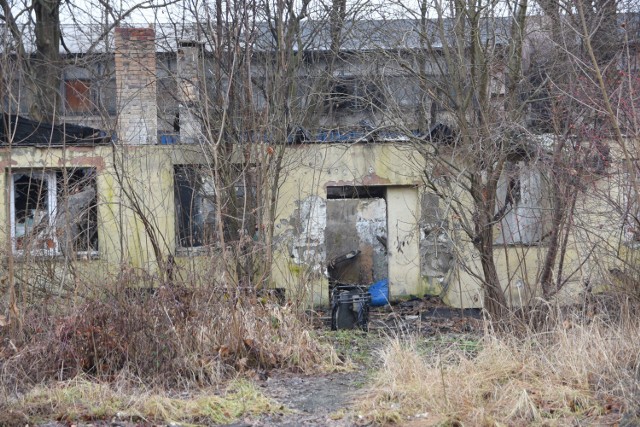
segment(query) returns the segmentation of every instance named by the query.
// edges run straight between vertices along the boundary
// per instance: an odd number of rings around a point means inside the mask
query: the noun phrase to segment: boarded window
[[[185,165],[175,166],[174,175],[174,189],[176,212],[177,246],[183,248],[204,246],[213,243],[215,238],[215,193],[211,175],[206,170],[199,166]]]
[[[26,253],[53,255],[61,254],[96,253],[98,249],[96,184],[95,179],[95,170],[90,168],[63,170],[29,170],[12,173],[11,202],[11,230],[14,252],[22,254]]]
[[[95,111],[95,103],[93,99],[91,88],[91,84],[89,80],[81,79],[65,80],[65,104],[67,113],[85,113]]]

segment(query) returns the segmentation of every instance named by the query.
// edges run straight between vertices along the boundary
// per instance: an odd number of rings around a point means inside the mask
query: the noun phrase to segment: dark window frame
[[[204,172],[204,166],[198,165],[174,165],[174,189],[176,236],[176,249],[200,248],[210,246],[216,241],[216,223],[215,212],[216,202],[215,191],[209,177]]]

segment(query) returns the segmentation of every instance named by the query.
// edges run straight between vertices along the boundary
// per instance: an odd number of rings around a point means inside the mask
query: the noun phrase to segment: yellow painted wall
[[[319,262],[318,247],[325,243],[317,231],[310,237],[308,231],[314,227],[299,227],[300,220],[321,229],[323,220],[309,217],[308,201],[317,207],[314,214],[321,215],[322,201],[326,199],[326,187],[346,185],[366,186],[381,185],[387,188],[390,293],[392,297],[438,292],[444,288],[444,301],[454,307],[481,307],[483,302],[480,280],[482,273],[478,255],[468,237],[456,225],[450,210],[445,214],[449,220],[449,232],[457,257],[456,268],[445,278],[426,277],[420,270],[418,251],[420,209],[419,198],[424,189],[421,184],[427,166],[411,144],[328,144],[292,147],[287,154],[288,164],[280,195],[276,225],[276,249],[278,254],[273,269],[273,283],[310,296],[315,303],[327,300],[326,264]],[[617,264],[615,259],[620,243],[620,218],[611,219],[611,208],[604,203],[603,191],[614,197],[620,186],[609,177],[595,177],[579,195],[573,220],[576,226],[569,236],[562,277],[566,284],[558,299],[563,302],[573,302],[587,283],[608,283],[610,269]],[[545,244],[529,246],[525,245],[496,246],[494,254],[499,276],[511,305],[527,304],[540,295],[539,275],[547,250]],[[465,215],[469,220],[473,214],[473,205],[464,191],[458,191]],[[304,251],[295,248],[296,245],[314,249],[314,257],[306,258],[298,256]],[[447,208],[441,204],[440,209],[444,212]]]
[[[150,146],[120,147],[101,146],[87,147],[52,148],[48,149],[29,147],[14,148],[11,153],[6,149],[0,151],[0,163],[5,171],[0,176],[0,185],[5,191],[0,192],[0,204],[7,208],[0,210],[0,241],[8,242],[10,234],[8,212],[9,164],[14,171],[29,169],[95,168],[97,172],[96,182],[98,198],[98,259],[74,261],[73,271],[75,284],[71,283],[71,269],[61,259],[27,254],[13,257],[18,279],[34,285],[41,281],[43,286],[57,286],[65,288],[78,285],[106,283],[126,271],[135,271],[152,276],[158,272],[158,264],[150,235],[155,236],[164,263],[168,254],[174,253],[176,244],[174,214],[173,164],[197,163],[198,157],[192,151],[170,146]],[[177,264],[188,266],[192,260],[177,258]],[[1,250],[6,254],[8,246],[4,245]],[[145,228],[144,221],[148,221],[149,227]]]
[[[420,274],[419,231],[417,225],[419,218],[418,189],[414,187],[397,187],[388,187],[386,197],[388,209],[387,219],[388,225],[388,253],[390,292],[390,298],[412,295],[420,295],[424,293]]]
[[[326,302],[328,297],[324,235],[327,186],[382,186],[386,187],[390,288],[392,297],[419,295],[446,287],[445,301],[455,307],[479,307],[483,303],[478,278],[458,266],[441,283],[435,278],[422,277],[419,255],[420,230],[418,226],[423,175],[427,165],[409,143],[359,144],[322,144],[287,147],[275,221],[274,258],[272,269],[272,285],[289,289],[288,297],[316,303]],[[0,185],[7,190],[7,168],[34,168],[93,167],[97,168],[99,256],[97,260],[81,260],[76,263],[76,273],[83,285],[105,283],[127,269],[138,269],[154,275],[158,269],[151,238],[141,218],[146,217],[158,243],[162,258],[175,253],[176,243],[173,168],[175,164],[196,164],[204,161],[196,146],[139,146],[119,147],[103,146],[93,148],[81,147],[44,149],[29,147],[14,148],[10,157],[7,149],[0,150],[0,163],[6,173],[0,174]],[[581,290],[586,281],[602,283],[616,263],[609,254],[618,254],[621,223],[610,220],[611,214],[599,197],[599,191],[614,191],[615,185],[603,179],[594,183],[578,201],[574,221],[579,225],[569,239],[565,270],[573,275],[562,298],[569,299]],[[501,280],[507,285],[508,300],[515,306],[540,294],[537,277],[546,249],[542,246],[497,246],[496,259]],[[53,269],[60,286],[73,286],[67,270],[50,259],[31,259],[27,257],[16,264],[22,279],[34,283],[47,280],[35,270]],[[449,227],[459,261],[481,275],[478,257],[468,239],[455,226],[455,220],[449,220]],[[222,277],[220,272],[212,276],[210,272],[218,266],[212,256],[175,257],[185,274],[200,273],[207,277]],[[6,209],[0,211],[0,241],[7,241],[9,230]],[[586,235],[583,229],[594,224],[599,232]],[[6,190],[0,193],[0,204],[7,207]],[[594,261],[582,262],[589,253],[599,255]]]
[[[275,229],[276,256],[273,268],[273,283],[310,298],[315,303],[326,302],[328,297],[325,254],[318,254],[324,245],[322,204],[326,199],[328,186],[385,186],[387,193],[390,292],[392,297],[423,294],[423,282],[420,277],[418,244],[419,240],[417,220],[420,216],[418,198],[423,169],[422,161],[409,144],[324,144],[297,146],[288,149],[284,177],[280,191]]]

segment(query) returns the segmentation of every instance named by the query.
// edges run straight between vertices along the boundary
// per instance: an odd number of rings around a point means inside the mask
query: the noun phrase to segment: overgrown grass
[[[0,425],[33,423],[48,420],[106,420],[120,416],[138,419],[141,423],[172,422],[203,424],[228,423],[242,416],[283,410],[246,383],[235,382],[226,394],[218,396],[211,392],[237,377],[253,378],[263,376],[271,369],[282,369],[303,373],[313,373],[332,369],[341,363],[331,345],[316,338],[301,308],[239,289],[216,284],[200,286],[172,283],[157,287],[135,288],[137,278],[105,285],[112,293],[70,302],[65,298],[39,303],[32,301],[25,309],[21,331],[17,335],[8,328],[0,328],[0,415]]]
[[[214,390],[203,389],[183,397],[173,396],[167,393],[136,387],[97,382],[81,377],[71,380],[47,385],[37,386],[21,397],[9,399],[6,405],[0,407],[0,425],[6,426],[38,423],[54,420],[69,423],[80,421],[103,420],[116,420],[121,422],[146,423],[172,423],[205,425],[230,423],[243,417],[262,414],[287,412],[285,408],[266,397],[249,382],[241,380],[233,381],[224,393],[219,394]]]
[[[359,412],[377,424],[407,423],[412,417],[420,419],[419,425],[527,425],[570,424],[583,421],[592,423],[613,422],[620,419],[622,413],[636,411],[640,398],[640,322],[614,323],[595,320],[581,325],[566,322],[543,334],[530,333],[522,337],[487,335],[472,354],[453,348],[443,352],[424,353],[415,340],[391,339],[380,353],[382,365],[367,395],[358,406]]]
[[[123,373],[152,384],[172,387],[213,385],[240,372],[281,368],[310,373],[339,361],[331,346],[321,343],[310,332],[311,327],[295,307],[231,295],[221,290],[175,286],[159,288],[154,294],[121,295],[113,299],[89,300],[63,311],[53,312],[45,307],[34,308],[26,314],[22,341],[2,353],[2,382],[18,389],[51,380],[67,380],[86,373],[102,381],[114,378]]]
[[[324,331],[320,336],[321,339],[329,343],[346,365],[353,367],[352,364],[369,365],[373,362],[374,353],[374,349],[380,347],[382,338],[374,333],[370,332],[369,333],[359,330],[339,330],[337,331]]]

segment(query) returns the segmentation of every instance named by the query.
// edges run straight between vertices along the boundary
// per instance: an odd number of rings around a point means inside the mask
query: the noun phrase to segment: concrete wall
[[[10,154],[8,149],[0,149],[0,165],[5,173],[0,174],[0,186],[8,189],[10,184],[9,165],[12,172],[23,170],[58,170],[76,168],[93,168],[97,171],[96,178],[98,213],[98,255],[85,256],[75,259],[73,271],[69,269],[62,256],[37,256],[28,253],[15,256],[17,277],[31,283],[38,277],[50,285],[61,286],[69,283],[72,277],[80,283],[92,283],[100,286],[129,268],[152,276],[158,274],[158,263],[154,241],[165,263],[169,254],[174,254],[176,246],[173,164],[196,164],[200,158],[191,150],[183,150],[174,146],[153,146],[146,145],[118,147],[77,147],[44,149],[32,147],[14,148]],[[8,242],[10,238],[9,208],[0,210],[0,242]],[[178,265],[203,268],[204,259],[196,262],[192,259],[177,257]],[[0,195],[0,205],[9,207],[8,192],[2,191]],[[8,247],[3,245],[0,251],[6,253]]]
[[[477,252],[462,227],[462,219],[451,210],[451,203],[456,200],[458,212],[469,221],[474,215],[473,204],[459,185],[443,187],[442,194],[450,192],[451,200],[444,199],[426,191],[423,181],[424,173],[436,173],[409,143],[387,143],[383,144],[332,144],[291,147],[287,154],[287,165],[280,194],[275,241],[277,254],[273,269],[273,282],[316,302],[327,301],[326,266],[331,257],[325,249],[333,244],[325,239],[336,233],[322,233],[323,227],[334,226],[340,219],[328,214],[327,186],[367,186],[384,188],[387,212],[388,267],[391,298],[429,294],[442,296],[447,304],[457,307],[481,307],[483,302],[481,286],[482,270]],[[572,221],[576,225],[568,237],[561,281],[566,283],[558,298],[563,301],[573,301],[589,284],[610,282],[609,270],[616,267],[622,227],[620,219],[611,220],[611,207],[606,204],[607,196],[613,201],[621,183],[611,177],[593,177],[585,191],[580,192]],[[541,295],[539,276],[547,249],[546,244],[500,244],[500,227],[496,227],[494,256],[499,276],[511,305],[527,304],[532,299]],[[543,200],[539,209],[546,212],[550,205],[548,200]],[[347,224],[355,212],[345,212],[344,219]],[[543,190],[544,197],[549,198],[549,190]],[[543,212],[542,221],[547,222],[547,214]],[[544,186],[552,183],[539,181],[539,185]],[[343,237],[350,236],[345,229]]]

